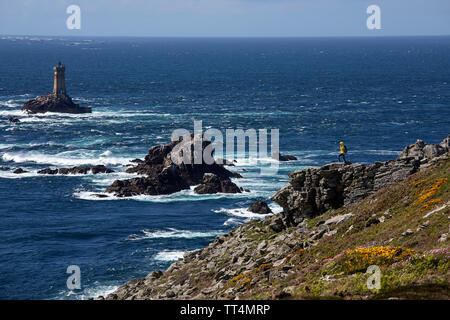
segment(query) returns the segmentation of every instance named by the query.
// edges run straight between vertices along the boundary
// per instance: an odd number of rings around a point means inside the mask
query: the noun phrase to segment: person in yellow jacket
[[[340,153],[338,157],[339,163],[341,160],[341,155],[343,159],[343,161],[346,163],[347,162],[345,156],[347,153],[347,147],[343,144],[345,143],[341,141],[340,144]]]

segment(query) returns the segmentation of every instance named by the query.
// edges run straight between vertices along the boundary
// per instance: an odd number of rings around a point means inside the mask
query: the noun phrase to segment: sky
[[[312,37],[335,36],[390,36],[413,35],[450,35],[450,0],[256,0],[27,0],[0,0],[0,35],[118,36],[185,37]],[[369,30],[365,22],[370,15],[366,13],[367,7],[374,4],[379,6],[381,11],[381,29]],[[66,22],[70,15],[65,10],[71,5],[78,5],[81,11],[81,29],[67,29]]]

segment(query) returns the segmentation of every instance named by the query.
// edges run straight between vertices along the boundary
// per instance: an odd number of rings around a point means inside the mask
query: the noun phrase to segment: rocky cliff
[[[334,209],[358,202],[379,190],[387,186],[401,181],[420,170],[426,168],[431,162],[448,155],[450,151],[450,135],[437,145],[428,144],[421,140],[405,148],[400,154],[397,160],[376,163],[371,165],[357,164],[332,163],[319,168],[310,168],[289,173],[290,182],[271,198],[283,207],[283,221],[286,226],[297,225],[306,217],[310,218],[321,214],[330,209]]]
[[[450,161],[447,137],[440,146],[446,151],[432,145],[424,151],[427,145],[420,141],[402,151],[398,160],[370,165],[348,165],[332,164],[319,168],[291,172],[291,182],[273,197],[284,206],[285,212],[245,224],[218,238],[204,249],[187,253],[165,271],[156,271],[141,279],[131,280],[109,295],[106,299],[286,299],[337,298],[341,299],[408,298],[449,299],[449,266],[450,248],[448,242],[450,215]],[[371,265],[377,265],[381,271],[381,290],[368,288],[366,270]]]

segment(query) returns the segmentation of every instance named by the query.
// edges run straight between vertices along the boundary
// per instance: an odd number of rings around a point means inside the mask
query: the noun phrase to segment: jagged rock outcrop
[[[251,204],[247,210],[254,213],[263,214],[267,214],[272,213],[272,211],[266,202],[259,200]]]
[[[241,193],[242,189],[235,184],[228,178],[224,179],[212,173],[205,173],[201,184],[194,189],[194,192],[198,194],[205,194],[226,193]]]
[[[77,114],[86,113],[91,113],[92,109],[89,107],[82,107],[74,103],[71,98],[67,95],[59,94],[50,94],[43,96],[39,96],[33,99],[26,101],[23,106],[22,110],[30,114],[44,113],[48,112],[63,113]]]
[[[398,159],[414,158],[420,160],[424,160],[422,159],[428,160],[450,153],[450,134],[446,138],[444,138],[440,144],[428,144],[422,140],[417,140],[415,143],[404,148],[404,150],[399,154]]]
[[[12,172],[15,174],[21,174],[29,172],[30,171],[23,170],[22,168],[18,168]]]
[[[168,194],[187,189],[191,186],[198,185],[195,192],[200,193],[215,193],[219,192],[230,193],[238,193],[243,191],[230,180],[231,177],[240,177],[240,175],[227,170],[224,166],[215,162],[212,155],[214,151],[210,142],[197,135],[191,135],[190,138],[181,138],[166,145],[158,146],[152,146],[143,161],[133,160],[137,165],[126,170],[127,173],[135,173],[146,176],[141,178],[136,178],[125,180],[117,180],[111,186],[106,189],[106,193],[113,193],[117,196],[121,197],[125,197],[142,194],[149,195]],[[209,152],[211,161],[205,159],[205,155]],[[197,158],[199,163],[195,163]]]
[[[107,188],[105,192],[114,194],[119,197],[128,197],[141,194],[148,195],[158,195],[174,193],[185,189],[189,189],[189,184],[180,176],[176,167],[173,165],[163,169],[159,174],[145,177],[134,178],[125,180],[115,180],[112,185]]]
[[[37,173],[40,174],[47,174],[51,175],[60,174],[64,175],[71,174],[86,174],[90,173],[94,174],[107,173],[111,173],[115,172],[111,169],[110,169],[103,165],[98,165],[94,166],[78,166],[70,168],[62,168],[56,169],[46,168],[38,171]]]
[[[298,160],[295,156],[291,155],[282,155],[278,152],[274,152],[272,155],[272,159],[274,159],[282,162],[289,161],[293,161]]]
[[[333,163],[317,168],[311,168],[289,172],[290,182],[273,196],[271,199],[283,207],[283,219],[286,226],[297,225],[306,217],[312,217],[321,214],[330,209],[349,205],[359,201],[381,189],[389,185],[403,180],[420,169],[420,166],[437,157],[448,154],[449,150],[447,146],[450,138],[446,137],[439,145],[431,145],[419,140],[414,144],[405,148],[400,154],[398,159],[385,162],[377,162],[373,165]]]

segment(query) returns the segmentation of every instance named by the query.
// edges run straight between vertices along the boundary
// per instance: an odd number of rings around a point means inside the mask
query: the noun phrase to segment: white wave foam
[[[91,180],[91,182],[95,185],[104,187],[107,186],[111,185],[115,180],[122,179],[128,179],[138,177],[140,176],[136,174],[131,174],[124,172],[116,172],[114,173],[107,174],[93,175],[86,175],[86,178]],[[110,195],[108,194],[104,194],[108,196]]]
[[[267,216],[279,213],[283,210],[278,204],[274,203],[270,203],[268,207],[272,210],[272,214],[265,214],[267,215],[262,214],[254,213],[247,210],[247,208],[233,208],[231,209],[223,208],[216,210],[212,210],[213,212],[218,213],[222,213],[240,218],[253,219],[257,218],[258,219],[263,219]],[[229,221],[227,220],[229,224],[234,222],[233,221]]]
[[[175,261],[179,259],[179,258],[183,258],[184,254],[184,251],[176,251],[164,250],[162,251],[157,253],[153,258],[154,260],[161,261]]]
[[[9,117],[16,116],[23,116],[27,114],[21,110],[1,110],[0,112],[0,116],[5,116]]]
[[[73,195],[75,198],[84,200],[95,201],[103,201],[120,200],[118,199],[124,200],[128,198],[123,198],[115,197],[109,194],[100,191],[98,192],[89,191],[77,190]]]
[[[97,201],[108,200],[131,200],[148,202],[159,203],[167,203],[187,201],[195,201],[214,200],[228,198],[232,198],[232,199],[260,197],[267,196],[267,192],[261,191],[255,191],[232,194],[222,193],[201,195],[194,193],[193,189],[196,186],[192,186],[190,190],[185,190],[167,195],[139,195],[128,197],[118,197],[112,194],[106,193],[87,191],[78,191],[74,193],[74,197],[85,200],[93,200]],[[101,194],[107,197],[98,197],[97,194]],[[273,191],[269,191],[269,196],[272,195]]]
[[[29,169],[31,168],[22,167],[22,170],[29,171],[21,174],[14,174],[13,171],[16,168],[12,168],[11,171],[4,171],[0,170],[0,178],[13,179],[25,178],[36,177],[80,177],[88,179],[96,185],[101,186],[108,186],[118,179],[124,179],[136,177],[138,176],[134,174],[128,174],[124,172],[108,173],[102,173],[94,174],[90,173],[84,174],[57,174],[53,175],[43,174],[38,174],[37,170]],[[100,199],[94,195],[103,193],[101,192],[89,192],[90,195],[85,195],[88,199],[86,200],[92,200],[93,197]],[[77,198],[84,199],[82,193],[86,191],[78,191],[79,197]],[[100,177],[104,177],[103,179]]]
[[[101,154],[100,153],[100,157],[110,157],[112,154],[113,153],[109,150],[106,151]]]
[[[53,155],[45,154],[33,151],[29,152],[7,152],[2,155],[2,159],[6,162],[11,161],[17,163],[33,162],[39,164],[47,164],[59,166],[68,166],[91,165],[95,165],[100,164],[113,166],[127,164],[133,158],[112,157],[100,156],[96,158],[92,151],[80,150],[72,151],[64,152]]]
[[[256,158],[250,157],[237,157],[239,158],[231,159],[227,159],[228,161],[233,162],[234,165],[238,167],[257,167],[263,165],[275,164],[279,164],[279,161],[271,158],[269,157],[260,157]]]
[[[11,171],[0,171],[0,178],[11,179],[17,179],[34,177],[39,176],[44,176],[36,173],[38,172],[34,171],[29,171],[28,169],[24,168],[23,169],[25,170],[30,172],[28,172],[20,174],[15,174]]]
[[[105,297],[116,290],[119,286],[120,285],[95,285],[97,286],[85,288],[82,292],[68,291],[63,291],[62,290],[61,295],[65,297],[62,299],[69,298],[79,300],[97,299],[100,295],[101,296]]]
[[[259,219],[263,219],[267,216],[272,214],[270,214],[266,215],[254,213],[249,211],[245,208],[238,208],[230,209],[223,208],[216,210],[212,210],[213,212],[218,213],[225,213],[226,215],[230,215],[235,216],[241,218],[246,218],[255,219],[255,218]]]
[[[223,225],[225,226],[229,226],[233,227],[238,226],[244,223],[244,221],[234,218],[230,218],[224,222]]]
[[[281,181],[274,182],[274,181],[262,179],[259,175],[255,175],[255,178],[246,178],[232,179],[232,181],[238,184],[245,189],[256,190],[256,189],[261,190],[261,189],[268,190],[277,190],[279,189],[286,184],[289,180],[286,175],[287,174],[283,174],[279,175],[276,175],[279,176],[284,179],[280,179]]]
[[[186,239],[214,237],[223,234],[223,231],[216,231],[204,232],[198,231],[180,230],[173,228],[169,228],[166,230],[160,230],[150,231],[146,229],[142,230],[140,234],[133,234],[129,236],[126,240],[134,241],[139,240],[151,239],[170,238],[182,238]]]
[[[362,151],[362,153],[366,153],[365,152],[372,154],[379,155],[391,155],[398,156],[401,151],[387,150],[365,150],[367,151]]]
[[[6,101],[0,101],[0,106],[4,106],[10,108],[15,108],[21,106],[21,104],[16,102],[13,100],[10,100]]]

